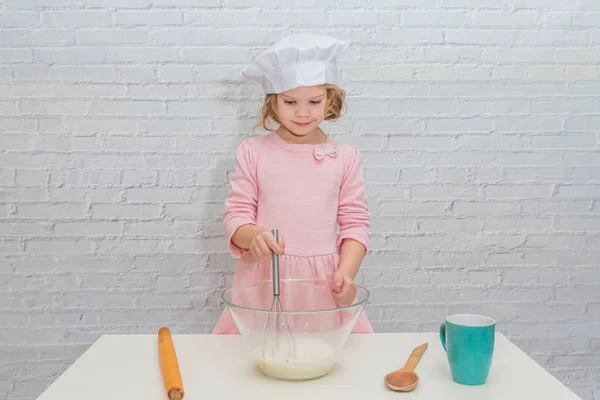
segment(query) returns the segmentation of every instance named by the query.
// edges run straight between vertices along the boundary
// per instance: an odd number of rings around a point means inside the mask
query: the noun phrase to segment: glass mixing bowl
[[[370,295],[368,290],[358,285],[356,295],[352,303],[339,305],[334,302],[331,290],[331,281],[315,279],[281,279],[279,299],[283,312],[270,312],[273,304],[273,284],[271,280],[235,285],[224,291],[222,297],[253,357],[262,373],[273,378],[288,380],[306,380],[324,376],[332,370]]]

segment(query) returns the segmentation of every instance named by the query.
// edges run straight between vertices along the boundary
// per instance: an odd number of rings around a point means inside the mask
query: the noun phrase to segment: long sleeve
[[[233,256],[238,257],[244,256],[248,251],[237,246],[231,240],[233,235],[240,226],[247,224],[256,224],[256,215],[258,188],[256,177],[256,162],[252,144],[250,140],[246,139],[239,146],[236,154],[234,170],[230,179],[230,190],[226,199],[223,214],[224,218],[223,222],[223,226],[229,249]]]
[[[370,214],[365,193],[366,185],[360,163],[360,156],[357,147],[352,147],[348,157],[340,191],[337,221],[340,229],[337,240],[337,247],[339,252],[343,239],[350,238],[359,241],[368,249],[370,234]]]

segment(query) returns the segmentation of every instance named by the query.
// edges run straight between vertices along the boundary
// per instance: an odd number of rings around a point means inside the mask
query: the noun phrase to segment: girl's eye
[[[311,104],[320,104],[321,102],[321,100],[317,101],[311,101]]]
[[[287,100],[283,102],[286,104],[293,104],[296,102],[294,101],[287,101]]]

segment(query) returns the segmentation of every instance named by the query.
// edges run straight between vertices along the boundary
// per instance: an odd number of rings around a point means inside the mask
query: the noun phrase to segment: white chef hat
[[[281,93],[302,86],[310,86],[324,84],[336,84],[339,80],[339,71],[337,66],[336,57],[347,47],[347,43],[339,39],[313,34],[296,34],[282,39],[265,50],[252,60],[242,73],[245,78],[260,82],[266,94],[273,93]]]

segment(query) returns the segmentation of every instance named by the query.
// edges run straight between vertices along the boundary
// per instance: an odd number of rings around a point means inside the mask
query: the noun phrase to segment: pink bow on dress
[[[315,159],[320,160],[324,159],[327,155],[328,156],[332,158],[335,158],[337,154],[337,147],[331,144],[327,143],[321,143],[323,144],[316,145],[314,149],[314,155]]]

